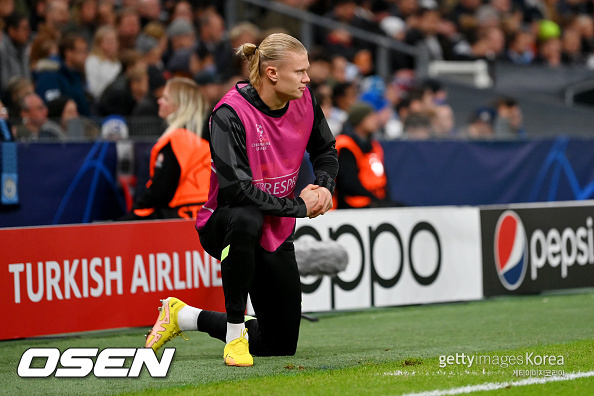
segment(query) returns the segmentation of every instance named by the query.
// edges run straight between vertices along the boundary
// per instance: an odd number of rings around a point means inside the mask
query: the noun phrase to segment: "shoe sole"
[[[163,331],[167,330],[163,326],[163,324],[170,324],[169,300],[173,297],[169,297],[161,301],[162,305],[159,310],[159,316],[151,331],[148,336],[150,336],[158,325],[160,327],[155,333],[152,340],[151,339],[150,345],[146,344],[145,347],[152,348],[156,352],[160,347],[155,349],[153,346],[155,344],[161,339],[162,335],[157,332],[159,331]],[[162,320],[160,319],[162,312],[166,312]]]

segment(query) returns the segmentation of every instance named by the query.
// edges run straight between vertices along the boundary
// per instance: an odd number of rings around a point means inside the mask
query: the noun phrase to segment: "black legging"
[[[210,255],[220,260],[222,255],[221,268],[222,280],[225,299],[226,314],[203,310],[198,319],[198,330],[206,332],[216,339],[226,340],[227,323],[243,323],[248,293],[257,319],[246,322],[249,337],[250,353],[259,356],[271,356],[294,355],[297,345],[301,315],[301,287],[292,237],[273,252],[268,252],[259,245],[263,220],[263,215],[257,208],[250,206],[222,207],[217,208],[203,229],[198,232],[202,246]]]

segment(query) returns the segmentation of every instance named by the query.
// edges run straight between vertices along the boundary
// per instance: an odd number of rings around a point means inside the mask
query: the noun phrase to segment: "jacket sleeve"
[[[176,192],[181,174],[181,168],[172,148],[170,141],[160,150],[158,154],[152,179],[150,185],[142,196],[137,199],[133,206],[133,209],[167,207],[174,196]]]
[[[218,199],[219,205],[239,206],[244,205],[252,205],[258,207],[264,214],[282,217],[304,217],[308,214],[306,206],[302,198],[280,198],[262,191],[252,184],[252,173],[247,155],[245,130],[237,115],[230,107],[223,105],[216,110],[211,116],[210,129],[210,139],[211,153],[216,169],[219,186]]]
[[[314,121],[311,135],[307,146],[307,150],[310,155],[310,160],[312,164],[315,177],[314,184],[325,187],[333,194],[335,187],[335,180],[339,170],[337,151],[335,147],[335,139],[329,127],[321,108],[312,93],[314,112]]]

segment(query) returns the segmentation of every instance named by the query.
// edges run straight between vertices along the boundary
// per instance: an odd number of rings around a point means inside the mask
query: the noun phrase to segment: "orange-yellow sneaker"
[[[187,304],[176,298],[170,297],[164,300],[161,300],[162,305],[159,309],[160,313],[158,318],[150,333],[147,334],[145,347],[151,347],[156,353],[166,342],[179,335],[184,339],[188,341],[188,337],[182,333],[178,325],[178,313],[180,309],[187,305]]]
[[[253,358],[249,352],[249,344],[246,338],[247,332],[247,328],[242,331],[241,337],[235,339],[226,345],[224,349],[224,363],[229,366],[253,366]]]

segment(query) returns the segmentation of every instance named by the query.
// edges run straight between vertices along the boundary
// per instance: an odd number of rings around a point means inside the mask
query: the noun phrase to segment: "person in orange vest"
[[[333,199],[333,207],[338,209],[345,208],[362,208],[403,206],[398,202],[392,201],[389,196],[388,179],[385,172],[384,161],[384,154],[381,144],[372,136],[379,129],[379,119],[372,106],[364,102],[358,102],[349,108],[348,117],[343,127],[342,133],[336,137],[336,148],[338,152],[339,168]]]
[[[197,84],[189,78],[174,77],[167,82],[162,95],[158,101],[159,108],[158,115],[167,121],[168,127],[151,150],[150,163],[150,176],[145,193],[135,200],[131,211],[119,220],[131,220],[177,218],[195,218],[198,211],[207,200],[210,183],[211,161],[209,143],[201,137],[204,118],[204,100]]]

